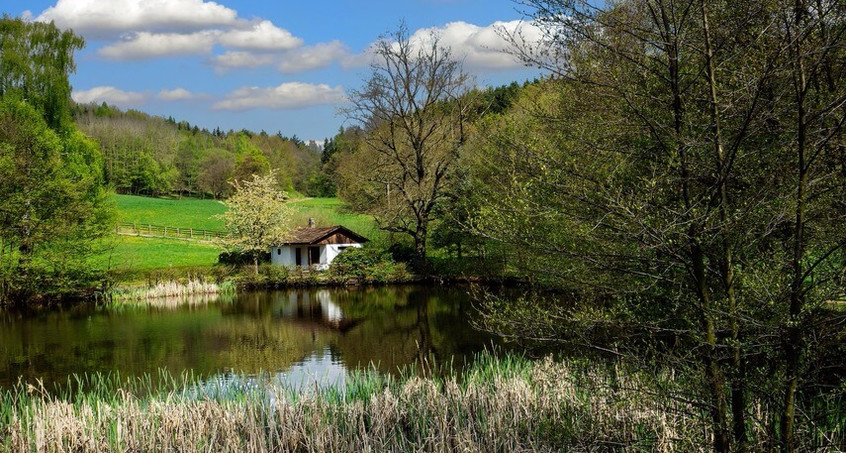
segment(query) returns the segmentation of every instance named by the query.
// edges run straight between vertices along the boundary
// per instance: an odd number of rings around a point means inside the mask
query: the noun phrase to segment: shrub
[[[330,267],[330,272],[336,275],[343,276],[353,276],[361,278],[365,277],[373,267],[382,262],[392,262],[390,256],[383,250],[371,247],[364,247],[360,248],[349,248],[335,258]]]
[[[382,248],[365,246],[361,248],[351,248],[346,250],[335,259],[330,267],[330,275],[340,279],[354,277],[373,283],[384,283],[409,280],[410,275],[405,264],[395,262],[390,253]]]
[[[266,279],[269,284],[281,284],[285,282],[289,275],[288,269],[283,266],[276,265],[268,263],[262,263],[259,267],[259,274]]]

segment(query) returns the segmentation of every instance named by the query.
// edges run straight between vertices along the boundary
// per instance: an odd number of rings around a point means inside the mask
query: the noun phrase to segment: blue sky
[[[535,28],[524,22],[517,4],[509,0],[353,0],[273,1],[219,0],[3,0],[0,12],[33,20],[53,20],[59,27],[70,28],[87,39],[87,47],[76,56],[77,71],[71,78],[74,99],[80,102],[104,102],[190,122],[208,128],[263,130],[319,140],[333,135],[345,120],[335,113],[344,102],[344,92],[361,85],[368,72],[368,48],[382,33],[393,31],[403,19],[410,31],[421,37],[434,30],[464,63],[465,70],[474,75],[479,86],[494,86],[533,78],[540,74],[537,69],[527,68],[500,50],[506,45],[494,29],[519,30],[532,40],[539,35]]]

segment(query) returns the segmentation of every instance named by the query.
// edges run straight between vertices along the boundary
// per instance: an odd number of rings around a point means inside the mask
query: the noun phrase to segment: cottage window
[[[281,248],[277,248],[277,255],[281,255]]]

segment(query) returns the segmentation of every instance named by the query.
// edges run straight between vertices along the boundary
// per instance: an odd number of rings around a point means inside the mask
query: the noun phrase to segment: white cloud
[[[56,5],[45,10],[38,16],[37,20],[47,22],[53,20],[59,27],[72,29],[85,36],[102,36],[118,34],[125,31],[160,30],[175,32],[183,32],[213,27],[232,25],[237,24],[237,12],[218,3],[199,0],[58,0]]]
[[[230,51],[215,56],[210,60],[216,71],[220,72],[224,72],[228,70],[240,68],[253,68],[263,66],[268,66],[274,64],[278,58],[276,55],[261,53],[238,51]]]
[[[303,40],[294,36],[288,31],[277,27],[267,20],[265,20],[255,23],[253,23],[249,29],[228,31],[220,36],[219,43],[226,47],[243,49],[272,51],[293,49],[302,45]]]
[[[498,21],[485,27],[463,22],[452,22],[440,27],[417,29],[409,38],[414,47],[430,46],[434,37],[438,37],[440,45],[451,49],[453,57],[464,62],[465,69],[476,72],[488,70],[513,69],[525,66],[510,51],[514,49],[508,39],[503,38],[503,34],[513,36],[517,41],[532,46],[536,46],[544,42],[545,36],[540,27],[533,23],[516,20],[507,22]],[[344,58],[341,63],[345,67],[363,66],[374,62],[375,43],[362,53]]]
[[[180,101],[204,99],[209,96],[202,94],[196,94],[189,91],[183,88],[177,88],[172,90],[161,90],[156,96],[156,98],[166,101]]]
[[[482,27],[464,22],[451,22],[442,27],[437,27],[417,30],[411,37],[411,41],[424,45],[431,43],[432,36],[438,36],[442,46],[451,48],[454,56],[464,61],[465,65],[472,69],[510,69],[524,66],[513,56],[507,52],[513,47],[508,41],[501,36],[503,32],[522,38],[527,44],[535,44],[543,41],[543,34],[540,28],[531,23],[517,20],[508,22],[499,21],[488,26]]]
[[[294,109],[327,104],[332,104],[343,102],[345,98],[344,90],[339,86],[334,87],[324,84],[319,85],[297,82],[288,82],[275,87],[242,87],[227,95],[225,100],[216,103],[213,108],[219,110],[234,110],[238,111],[262,108],[279,110]]]
[[[201,31],[190,34],[156,34],[145,32],[141,32],[128,36],[123,40],[100,49],[97,53],[103,57],[115,60],[136,60],[179,55],[210,54],[218,33],[213,31]]]
[[[293,73],[326,67],[334,61],[343,61],[350,57],[350,52],[344,44],[337,40],[327,43],[322,43],[282,52],[262,52],[230,51],[213,57],[209,60],[217,72],[225,72],[233,69],[244,68],[254,68],[264,66],[277,65],[277,69],[283,73]]]
[[[125,107],[137,106],[145,101],[148,97],[147,93],[123,91],[112,86],[101,86],[92,88],[88,90],[76,91],[72,91],[72,97],[75,102],[84,104],[91,103],[105,103]]]
[[[281,62],[278,66],[279,71],[285,73],[291,73],[320,68],[327,66],[334,61],[346,58],[350,54],[345,45],[339,41],[336,40],[328,43],[323,43],[295,50],[284,55]]]

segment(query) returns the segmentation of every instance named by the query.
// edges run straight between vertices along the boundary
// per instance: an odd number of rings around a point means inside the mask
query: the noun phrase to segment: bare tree
[[[380,37],[374,48],[375,60],[371,67],[371,73],[363,87],[350,93],[350,104],[344,112],[348,119],[361,124],[366,131],[362,148],[356,152],[355,160],[362,167],[347,173],[346,186],[341,192],[351,201],[374,215],[381,229],[409,235],[413,239],[415,250],[414,269],[425,272],[427,268],[426,242],[433,209],[442,195],[453,165],[466,138],[465,123],[467,107],[463,98],[470,90],[469,78],[463,71],[460,62],[454,59],[450,50],[441,46],[437,35],[429,35],[424,40],[410,36],[406,27],[402,24],[396,32]]]

